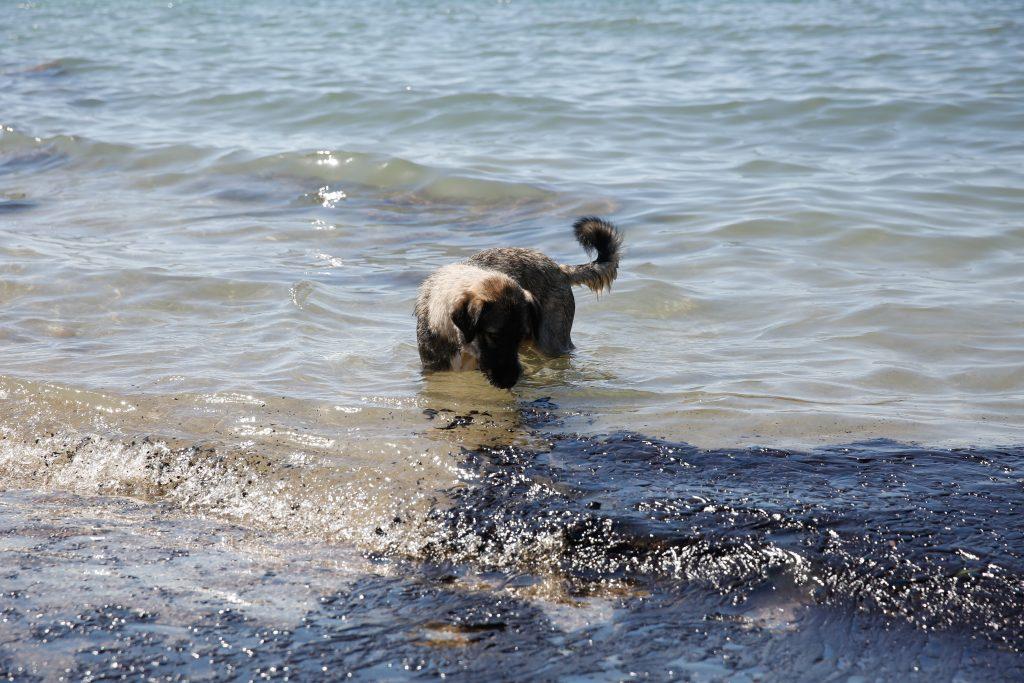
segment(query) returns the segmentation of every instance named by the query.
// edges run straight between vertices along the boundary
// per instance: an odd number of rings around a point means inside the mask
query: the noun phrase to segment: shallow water
[[[151,504],[127,528],[158,518],[189,535],[174,509],[249,531],[304,539],[313,555],[369,552],[430,584],[439,568],[485,583],[483,600],[500,600],[493,582],[568,583],[566,605],[594,593],[623,629],[666,629],[657,614],[745,625],[739,652],[751,677],[816,670],[802,659],[815,618],[934,645],[961,658],[936,667],[851,645],[858,672],[960,671],[971,678],[979,653],[1020,651],[1023,636],[1004,609],[1021,605],[1020,472],[1024,427],[1023,267],[1024,232],[1024,14],[1016,3],[652,3],[347,4],[175,3],[21,3],[0,10],[0,489],[53,492],[69,511],[97,505],[116,517],[122,496]],[[577,290],[576,353],[568,359],[526,358],[527,375],[514,394],[491,389],[477,374],[425,377],[419,371],[411,311],[417,285],[432,269],[492,245],[534,246],[569,264],[585,260],[568,227],[584,212],[610,217],[626,234],[626,255],[610,295]],[[786,646],[748,612],[722,612],[718,599],[757,606],[766,585],[787,594]],[[658,678],[694,647],[688,640],[677,650],[652,648],[638,668]],[[628,651],[605,667],[584,657],[556,670],[628,678]],[[561,607],[563,631],[581,636],[592,613]],[[539,637],[504,644],[550,658]],[[681,676],[714,679],[732,670],[696,667]],[[1006,676],[1020,661],[1008,654],[990,665]],[[382,609],[373,616],[405,633],[402,619]],[[636,601],[640,589],[662,601],[656,610]],[[7,493],[29,510],[39,493]],[[522,629],[547,629],[531,616]]]

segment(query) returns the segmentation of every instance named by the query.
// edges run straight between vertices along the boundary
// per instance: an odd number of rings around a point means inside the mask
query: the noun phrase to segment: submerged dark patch
[[[0,198],[0,214],[17,212],[32,209],[36,207],[38,203],[23,199],[6,199]]]
[[[474,419],[472,415],[456,415],[446,426],[437,428],[443,430],[452,430],[461,427],[467,426],[472,423]]]

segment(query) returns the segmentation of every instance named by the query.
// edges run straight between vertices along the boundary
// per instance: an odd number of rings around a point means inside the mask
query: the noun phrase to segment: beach
[[[494,680],[1012,680],[1024,677],[1024,505],[1024,267],[1024,74],[1024,15],[1015,3],[487,3],[193,3],[19,3],[0,7],[0,618],[0,673],[13,680],[336,678]],[[513,391],[496,390],[478,373],[422,373],[413,313],[417,287],[432,270],[497,245],[535,248],[568,265],[589,261],[570,228],[579,215],[605,216],[624,233],[622,264],[610,293],[576,288],[575,351],[562,359],[523,354],[524,377]]]

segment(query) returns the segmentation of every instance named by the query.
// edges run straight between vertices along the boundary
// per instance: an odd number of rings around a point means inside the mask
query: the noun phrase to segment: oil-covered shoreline
[[[276,506],[276,517],[229,523],[242,517],[193,499],[150,490],[150,501],[9,489],[0,496],[5,529],[0,569],[7,578],[0,665],[15,680],[116,676],[277,678],[345,672],[367,680],[448,677],[473,679],[499,671],[501,680],[570,678],[679,680],[818,680],[837,671],[847,676],[917,680],[1012,679],[1024,672],[1020,605],[1024,603],[1024,560],[1020,553],[1024,449],[932,449],[882,441],[802,451],[755,448],[710,451],[625,432],[601,437],[560,434],[559,407],[543,400],[522,405],[523,426],[537,437],[530,445],[493,445],[453,452],[458,480],[425,505],[361,511],[365,532],[321,541],[300,501]],[[487,421],[488,415],[455,412],[440,406],[424,416],[444,436]],[[59,458],[94,458],[95,443]],[[189,455],[224,462],[226,454],[210,449]]]
[[[90,499],[9,491],[1,494],[0,570],[5,578],[0,636],[0,674],[7,680],[166,680],[351,678],[361,680],[518,680],[819,680],[838,673],[847,678],[947,681],[1020,678],[1023,666],[1020,655],[960,632],[922,630],[868,613],[802,604],[792,595],[772,595],[738,606],[712,593],[654,585],[641,588],[622,586],[585,591],[524,574],[512,575],[445,567],[367,562],[342,550],[320,551],[278,539],[252,536],[237,527],[166,515],[165,511],[118,499]]]

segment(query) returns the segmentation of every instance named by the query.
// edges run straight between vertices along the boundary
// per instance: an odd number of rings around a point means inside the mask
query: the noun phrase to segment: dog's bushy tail
[[[610,288],[617,275],[622,241],[622,237],[613,224],[598,217],[586,216],[576,220],[573,227],[576,238],[589,255],[597,251],[597,259],[593,262],[581,265],[560,265],[561,269],[569,278],[573,285],[585,285],[597,293]]]

